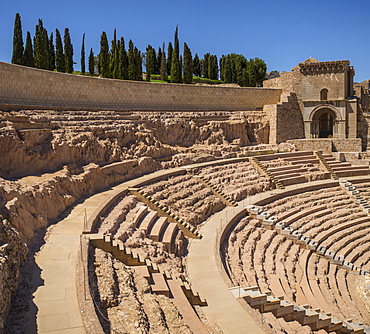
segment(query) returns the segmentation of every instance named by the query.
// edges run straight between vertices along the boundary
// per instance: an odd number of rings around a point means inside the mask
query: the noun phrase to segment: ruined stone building
[[[313,58],[309,58],[296,66],[290,72],[282,73],[280,77],[265,81],[264,87],[283,89],[286,95],[291,94],[296,95],[300,107],[302,124],[290,125],[295,127],[302,126],[303,130],[301,135],[305,140],[305,147],[318,148],[319,141],[313,141],[310,139],[330,139],[334,147],[339,144],[338,151],[361,151],[361,142],[358,138],[362,138],[362,149],[366,149],[367,143],[367,127],[364,121],[363,112],[367,112],[368,106],[368,90],[365,83],[354,86],[354,69],[347,60],[321,62]]]

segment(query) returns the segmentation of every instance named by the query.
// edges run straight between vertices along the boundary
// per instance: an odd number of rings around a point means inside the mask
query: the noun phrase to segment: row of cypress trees
[[[143,63],[146,70],[146,80],[150,81],[153,74],[160,75],[161,80],[168,81],[175,83],[192,83],[194,75],[200,77],[217,80],[220,72],[220,79],[227,83],[236,83],[242,86],[261,86],[267,69],[264,61],[258,58],[247,60],[243,55],[231,54],[222,56],[219,62],[216,55],[206,53],[201,60],[197,54],[193,57],[190,49],[185,42],[183,46],[183,55],[180,54],[180,46],[177,26],[175,30],[173,44],[169,41],[166,54],[165,49],[165,44],[158,48],[158,52],[149,44],[146,49],[146,53],[142,53],[130,39],[126,52],[124,37],[117,38],[115,29],[110,48],[107,35],[103,30],[100,39],[100,48],[99,53],[96,57],[91,47],[88,59],[88,71],[90,75],[98,74],[103,77],[108,78],[130,80],[143,80]],[[72,73],[74,64],[73,59],[74,52],[68,28],[64,29],[64,40],[57,28],[55,32],[55,46],[52,32],[49,37],[41,19],[36,26],[34,39],[32,39],[29,30],[26,35],[26,43],[24,47],[21,20],[18,12],[15,18],[14,29],[12,63],[61,72]],[[85,35],[83,33],[81,51],[81,73],[85,74]]]
[[[73,56],[74,52],[68,27],[64,31],[64,48],[61,35],[58,29],[56,29],[55,47],[54,42],[53,33],[51,33],[49,38],[47,30],[44,27],[41,18],[35,28],[35,34],[33,40],[29,31],[27,31],[26,38],[26,43],[24,47],[21,20],[19,13],[17,13],[15,19],[13,41],[13,46],[12,63],[49,70],[57,70],[61,72],[73,73]]]

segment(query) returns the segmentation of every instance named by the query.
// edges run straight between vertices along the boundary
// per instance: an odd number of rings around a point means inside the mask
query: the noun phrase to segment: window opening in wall
[[[328,98],[328,89],[325,88],[321,90],[320,95],[320,100],[327,100]]]

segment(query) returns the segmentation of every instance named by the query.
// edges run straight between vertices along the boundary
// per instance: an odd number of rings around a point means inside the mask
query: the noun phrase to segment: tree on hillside
[[[16,13],[14,25],[13,44],[13,50],[11,62],[14,64],[18,64],[22,65],[23,63],[24,46],[23,39],[22,31],[21,18],[19,14],[20,13]]]
[[[196,53],[193,60],[193,73],[195,76],[199,76],[200,78],[201,74],[201,65],[198,54]]]
[[[176,28],[174,36],[174,46],[172,54],[171,67],[171,82],[174,83],[179,83],[182,81],[181,78],[181,73],[180,52],[179,46],[178,31],[178,26],[176,26]]]
[[[48,37],[47,30],[43,27],[43,23],[40,18],[36,26],[36,30],[34,38],[34,59],[36,68],[45,69],[52,69],[51,58],[50,42]]]
[[[47,69],[51,70],[55,70],[55,51],[53,39],[53,33],[50,34],[49,43],[50,61],[50,68]]]
[[[154,73],[156,74],[160,74],[160,70],[162,61],[162,55],[164,52],[165,51],[160,48],[162,47],[159,47],[158,50],[157,56],[156,58],[155,69]]]
[[[99,72],[101,76],[105,78],[109,78],[110,76],[110,63],[109,48],[107,36],[105,31],[103,31],[101,36],[100,43],[99,64]]]
[[[209,59],[208,68],[208,78],[213,80],[217,80],[218,78],[218,63],[217,56],[215,55],[210,55]]]
[[[202,65],[202,77],[205,78],[209,78],[209,70],[208,72],[209,67],[209,63],[210,53],[205,53],[207,54],[204,54]]]
[[[116,79],[118,79],[120,76],[119,65],[119,52],[116,34],[116,29],[114,29],[114,34],[113,38],[111,42],[110,63],[110,77]]]
[[[170,76],[171,71],[172,59],[173,47],[171,42],[169,42],[167,52],[167,74],[169,74]]]
[[[89,73],[91,76],[95,74],[95,59],[94,54],[92,48],[90,50],[88,62],[89,69]]]
[[[183,65],[184,71],[183,69],[184,75],[184,83],[186,84],[190,84],[192,83],[193,73],[193,62],[192,55],[190,49],[186,43],[184,43],[184,67]]]
[[[129,41],[128,60],[128,79],[130,80],[134,80],[138,81],[142,80],[142,58],[141,53],[131,40]]]
[[[58,29],[56,29],[56,36],[55,47],[56,51],[55,52],[55,56],[56,70],[59,72],[66,72],[66,68],[65,66],[66,64],[63,49],[63,43],[61,37],[61,35]]]
[[[123,37],[122,36],[119,42],[119,64],[120,78],[126,80],[128,79],[128,56],[125,47],[125,42]]]
[[[25,51],[24,49],[23,65],[31,67],[35,67],[33,52],[33,48],[31,35],[29,31],[27,31],[26,42]]]
[[[73,47],[70,36],[69,29],[67,28],[65,28],[64,35],[64,52],[65,64],[65,68],[67,73],[73,73],[74,67],[73,56],[74,54]]]
[[[128,79],[131,80],[135,80],[135,58],[134,49],[134,45],[131,39],[129,40],[128,57]]]
[[[252,63],[253,61],[253,67],[255,79],[255,86],[260,87],[263,85],[263,80],[265,79],[267,67],[266,63],[261,59],[259,58],[255,58],[250,60]]]
[[[163,49],[161,61],[160,74],[161,80],[166,81],[168,80],[167,72],[167,68],[166,55],[164,51],[165,47],[165,46],[164,42],[163,45],[162,49]]]
[[[135,79],[133,80],[141,81],[142,79],[142,71],[143,73],[142,66],[142,55],[140,50],[135,46],[134,51],[134,61],[135,75]]]
[[[146,63],[145,61],[146,71],[146,81],[150,81],[151,79],[151,74],[153,74],[155,67],[155,52],[154,48],[150,45],[148,45],[146,49],[146,53],[145,57]]]
[[[220,60],[220,79],[226,83],[232,83],[233,81],[232,73],[232,69],[229,57],[223,55]]]
[[[85,33],[84,33],[82,38],[81,55],[81,73],[84,74],[85,74]]]

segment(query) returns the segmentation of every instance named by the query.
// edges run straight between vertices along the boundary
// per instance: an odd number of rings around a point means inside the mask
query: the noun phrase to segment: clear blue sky
[[[82,33],[86,33],[86,54],[92,46],[95,53],[99,53],[99,44],[101,32],[106,31],[110,40],[116,27],[118,37],[124,36],[127,44],[130,38],[142,52],[149,43],[157,49],[164,42],[173,41],[174,28],[179,25],[180,47],[186,41],[193,54],[197,53],[201,58],[207,51],[220,57],[222,54],[239,53],[249,58],[260,57],[267,63],[268,70],[289,71],[300,62],[311,56],[321,61],[348,59],[355,68],[356,74],[355,80],[359,82],[370,78],[369,62],[370,58],[370,0],[349,1],[339,0],[313,0],[309,1],[291,0],[223,0],[188,0],[184,1],[164,0],[144,0],[138,1],[116,0],[96,1],[65,0],[61,2],[41,0],[3,0],[1,5],[0,36],[0,61],[11,62],[12,40],[15,13],[20,12],[24,37],[29,29],[33,37],[38,18],[42,19],[49,34],[57,28],[62,32],[67,26],[70,30],[75,53],[74,61],[78,63],[74,69],[79,69]]]

